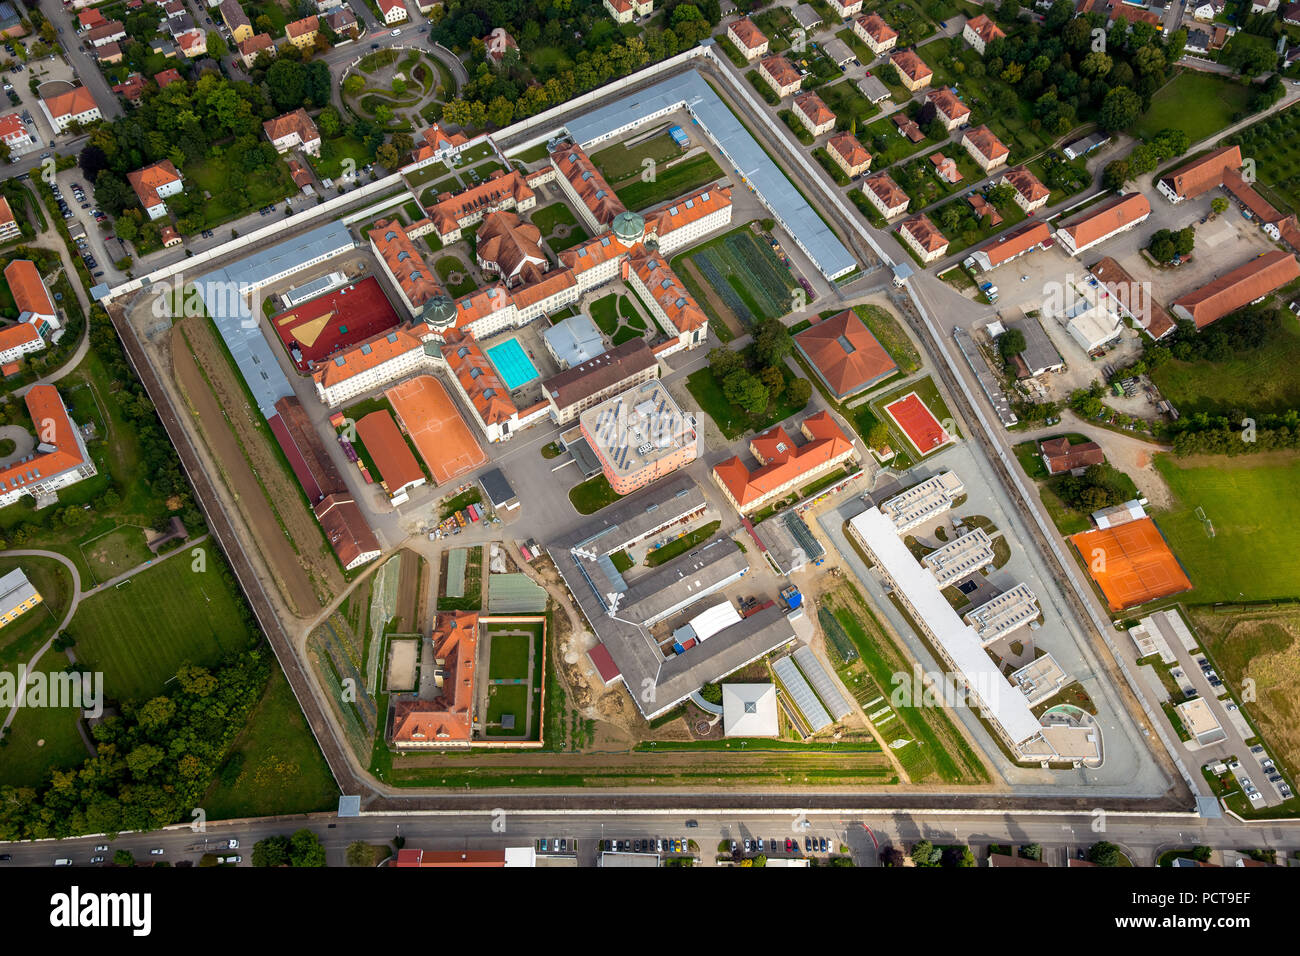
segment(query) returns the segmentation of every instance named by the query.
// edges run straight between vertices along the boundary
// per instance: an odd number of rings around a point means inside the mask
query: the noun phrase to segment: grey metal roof
[[[1036,318],[1027,316],[1020,321],[1009,321],[1005,323],[1007,330],[1019,328],[1025,336],[1026,346],[1021,356],[1031,375],[1037,375],[1048,370],[1059,368],[1063,363],[1059,353]]]
[[[494,508],[501,508],[516,498],[515,493],[499,468],[494,468],[479,476],[479,481]]]
[[[869,75],[858,81],[858,88],[873,104],[891,96],[890,91],[880,79],[873,75]]]
[[[801,3],[794,7],[793,14],[800,26],[806,29],[810,29],[815,26],[823,22],[821,15],[813,8],[810,3]]]
[[[851,713],[852,709],[839,689],[811,648],[807,646],[801,646],[793,652],[794,660],[832,717],[838,721]]]
[[[605,352],[606,350],[601,334],[589,317],[579,314],[566,319],[544,331],[543,336],[552,351],[559,361],[569,366],[579,365]]]
[[[244,296],[272,278],[293,270],[314,259],[335,254],[355,245],[351,235],[342,223],[330,223],[265,250],[260,250],[235,264],[204,274],[194,283],[207,310],[248,385],[262,414],[268,419],[276,414],[274,404],[279,398],[294,395],[290,381],[280,367],[271,344],[261,330],[258,316],[253,314]]]
[[[641,124],[649,117],[683,104],[737,172],[754,190],[773,215],[827,278],[834,278],[858,268],[855,259],[703,77],[692,69],[613,101],[567,122],[566,128],[575,141],[585,146]]]
[[[852,49],[843,41],[837,38],[833,38],[823,43],[823,51],[838,65],[842,65],[857,56]]]
[[[795,705],[804,717],[811,732],[815,733],[831,725],[832,719],[790,657],[784,657],[773,663],[773,670],[782,683]]]
[[[642,492],[633,494],[602,510],[554,547],[567,548],[581,546],[593,553],[608,554],[638,540],[644,536],[703,507],[707,501],[699,486],[687,475],[679,474],[653,484]]]

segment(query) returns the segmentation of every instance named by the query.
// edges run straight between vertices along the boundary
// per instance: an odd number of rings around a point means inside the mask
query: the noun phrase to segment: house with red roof
[[[962,38],[982,56],[985,52],[987,44],[1006,35],[987,15],[981,14],[965,22],[963,29]]]
[[[854,20],[853,31],[871,50],[877,56],[881,56],[895,47],[899,34],[891,27],[875,12]]]
[[[729,24],[727,31],[727,37],[747,59],[751,61],[767,53],[769,48],[769,39],[753,23],[747,15],[738,19]]]
[[[832,394],[841,400],[880,383],[899,371],[892,358],[853,310],[849,309],[814,324],[794,337],[796,347]]]
[[[390,741],[399,750],[433,749],[468,746],[472,740],[477,676],[477,643],[479,636],[479,612],[453,611],[438,613],[428,641],[430,648],[421,656],[435,661],[434,688],[438,693],[430,699],[402,696],[394,705]],[[419,859],[412,861],[408,858],[399,859],[399,865],[423,865]]]
[[[796,491],[830,471],[857,457],[855,446],[827,411],[821,411],[805,419],[799,430],[806,442],[798,446],[784,428],[778,425],[751,438],[749,452],[759,463],[758,469],[752,469],[737,456],[717,464],[712,471],[713,480],[728,501],[743,515],[776,501],[791,491]]]
[[[31,420],[38,428],[36,449],[32,454],[0,470],[0,507],[12,504],[27,495],[39,499],[55,495],[58,490],[94,476],[98,472],[85,446],[80,430],[71,417],[55,387],[47,384],[35,384],[27,393],[25,400]]]
[[[982,125],[966,131],[960,143],[987,174],[1007,163],[1010,151],[987,126]]]

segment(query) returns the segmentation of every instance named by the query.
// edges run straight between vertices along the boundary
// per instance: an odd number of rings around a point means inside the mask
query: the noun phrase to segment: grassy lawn
[[[615,189],[617,196],[629,210],[638,211],[682,196],[688,192],[723,178],[723,172],[710,155],[701,154],[673,165],[658,169],[656,177],[651,183],[635,179],[621,189]]]
[[[647,567],[655,567],[682,554],[707,541],[721,527],[721,521],[713,521],[658,548],[647,552],[645,563]]]
[[[511,735],[523,735],[525,728],[525,723],[528,713],[530,688],[525,684],[519,685],[495,685],[490,688],[487,716],[487,724],[499,724],[502,714],[511,714],[515,717],[516,725]]]
[[[0,786],[39,786],[54,769],[69,769],[81,766],[89,755],[77,729],[80,711],[66,708],[34,707],[19,710],[5,738],[4,758],[0,762]],[[43,666],[47,673],[57,673],[67,663],[62,653],[47,655]]]
[[[680,156],[683,151],[666,131],[647,139],[641,140],[630,146],[616,144],[591,155],[592,161],[610,184],[616,187],[629,179],[639,179],[646,168],[642,163],[648,158],[656,167]]]
[[[554,231],[556,225],[563,224],[576,227],[577,221],[573,213],[564,202],[556,202],[546,206],[535,209],[530,213],[531,222],[541,231],[543,236],[547,236]]]
[[[283,673],[276,668],[246,726],[205,796],[203,806],[211,820],[331,810],[336,806],[339,791]]]
[[[621,496],[614,493],[605,474],[600,474],[575,486],[569,492],[570,501],[580,514],[587,515],[594,513],[618,500]]]
[[[1195,143],[1230,125],[1233,115],[1245,110],[1251,94],[1250,89],[1240,82],[1214,74],[1189,69],[1182,72],[1152,96],[1151,106],[1139,119],[1132,132],[1139,137],[1148,138],[1164,129],[1177,128],[1186,132],[1190,141]]]
[[[1181,460],[1165,454],[1156,456],[1156,465],[1178,501],[1172,509],[1155,515],[1159,526],[1195,587],[1190,599],[1200,603],[1297,597],[1300,593],[1300,556],[1296,530],[1300,525],[1300,500],[1294,493],[1300,478],[1300,454],[1287,451],[1235,457],[1200,457]],[[1199,506],[1213,523],[1216,536],[1210,539],[1194,512]]]
[[[526,163],[536,162],[544,159],[549,155],[546,144],[547,143],[543,142],[529,148],[509,155],[508,158]]]
[[[343,173],[345,162],[351,162],[351,172],[357,173],[372,157],[362,142],[349,134],[345,133],[331,139],[322,138],[320,157],[309,160],[319,177],[336,179]]]
[[[414,171],[405,176],[406,181],[412,188],[441,179],[446,178],[450,172],[449,168],[443,162],[438,162]]]
[[[478,286],[473,276],[463,262],[455,256],[444,256],[436,261],[434,267],[439,276],[447,286],[447,291],[454,299],[472,293]],[[447,284],[448,276],[455,272],[461,272],[464,277],[460,282],[453,284]]]
[[[862,144],[872,155],[872,170],[882,169],[921,151],[934,149],[937,142],[926,137],[918,143],[913,143],[900,133],[891,116],[877,120],[864,127],[860,125],[857,137]]]
[[[210,568],[204,573],[194,573],[189,556],[174,557],[82,602],[68,629],[77,641],[75,649],[79,660],[91,669],[105,672],[106,692],[121,699],[143,699],[160,692],[179,667],[187,663],[210,665],[247,646],[251,640],[232,581]]]
[[[796,407],[784,400],[769,404],[766,410],[757,414],[752,414],[730,403],[724,395],[721,384],[717,381],[708,367],[696,371],[687,377],[687,388],[704,413],[710,417],[728,440],[734,440],[751,431],[758,432],[766,429],[799,411]],[[783,366],[787,385],[796,377],[788,368]]]
[[[190,185],[186,188],[196,188],[207,194],[201,207],[205,227],[212,228],[294,194],[298,191],[289,174],[284,159],[279,160],[269,172],[263,172],[254,177],[238,176],[245,189],[242,194],[228,186],[226,170],[228,159],[211,158],[189,163],[184,167],[183,175]]]
[[[491,648],[489,668],[489,679],[525,679],[528,675],[528,662],[531,639],[528,635],[493,634],[491,638]]]
[[[72,580],[70,572],[60,563],[50,558],[28,557],[2,557],[0,561],[0,576],[20,567],[42,598],[42,602],[0,630],[0,671],[13,672],[20,663],[27,663],[38,648],[52,636],[68,607],[72,596]]]
[[[618,295],[613,292],[592,303],[590,307],[590,316],[602,333],[606,335],[613,335],[618,325],[617,303]]]
[[[1169,360],[1153,371],[1152,377],[1163,395],[1185,415],[1202,412],[1212,415],[1260,414],[1281,413],[1300,406],[1300,321],[1288,311],[1281,310],[1279,332],[1258,349],[1233,353],[1227,361],[1215,362],[1203,360],[1188,362]]]
[[[838,129],[847,130],[850,126],[852,121],[856,120],[859,129],[863,127],[869,119],[879,113],[880,109],[865,98],[857,89],[853,81],[847,80],[821,88],[817,93],[836,115]]]

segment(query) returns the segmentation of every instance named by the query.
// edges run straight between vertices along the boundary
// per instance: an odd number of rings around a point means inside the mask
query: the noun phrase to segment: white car
[[[238,839],[230,838],[227,844],[228,849],[235,849],[239,848],[239,843]]]
[[[393,29],[390,34],[393,37],[401,37],[401,29]]]
[[[1262,801],[1263,798],[1261,793],[1257,790],[1249,793],[1249,799],[1253,801]]]
[[[156,855],[154,856],[163,855],[166,851],[162,848],[154,848],[149,851],[150,855]]]

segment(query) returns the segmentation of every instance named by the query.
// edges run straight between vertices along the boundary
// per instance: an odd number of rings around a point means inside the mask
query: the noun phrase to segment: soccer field
[[[207,571],[195,572],[189,554],[178,555],[82,602],[68,630],[75,637],[78,660],[93,671],[103,671],[106,693],[113,698],[144,700],[163,691],[165,683],[182,664],[211,665],[247,646],[253,638],[242,619],[240,599],[231,580],[218,563],[222,559],[207,546]]]
[[[1195,586],[1185,599],[1194,604],[1300,596],[1300,501],[1294,490],[1300,483],[1300,454],[1279,452],[1230,458],[1206,457],[1181,460],[1166,454],[1157,455],[1156,464],[1178,501],[1172,510],[1154,513],[1154,518]],[[1200,507],[1213,526],[1214,534],[1211,538],[1195,510]]]

